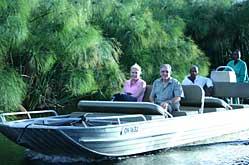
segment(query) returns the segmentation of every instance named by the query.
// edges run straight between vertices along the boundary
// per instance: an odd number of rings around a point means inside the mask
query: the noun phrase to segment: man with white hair
[[[183,91],[180,83],[175,79],[171,77],[172,69],[171,71],[171,66],[168,64],[162,64],[160,68],[160,72],[161,78],[156,79],[153,83],[152,91],[151,92],[150,97],[150,101],[154,103],[159,105],[171,113],[174,111],[179,111],[181,96],[183,96]]]

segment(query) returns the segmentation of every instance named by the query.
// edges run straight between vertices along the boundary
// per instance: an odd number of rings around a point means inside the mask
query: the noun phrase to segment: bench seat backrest
[[[145,91],[143,99],[143,102],[150,102],[149,97],[152,89],[152,85],[147,85]]]
[[[205,94],[203,89],[201,87],[194,85],[183,85],[184,98],[182,98],[181,103],[181,104],[186,105],[195,105],[200,107],[203,103]],[[151,85],[147,85],[146,88],[143,100],[143,102],[149,102],[149,98],[152,88],[152,86]]]

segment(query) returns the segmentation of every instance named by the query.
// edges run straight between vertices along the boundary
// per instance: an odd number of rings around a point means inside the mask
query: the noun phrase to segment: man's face
[[[239,56],[237,53],[233,53],[233,57],[232,55],[233,59],[234,60],[238,60]]]
[[[160,69],[160,74],[162,79],[164,80],[168,80],[170,78],[171,74],[171,70],[166,67],[164,67]]]
[[[198,74],[198,70],[194,67],[195,68],[191,68],[190,72],[190,76],[194,78],[196,78],[196,77]]]

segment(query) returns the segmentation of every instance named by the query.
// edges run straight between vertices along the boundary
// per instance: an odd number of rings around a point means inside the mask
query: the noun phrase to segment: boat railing
[[[35,111],[19,112],[14,112],[4,113],[0,114],[0,122],[4,122],[8,121],[6,119],[7,116],[14,116],[27,115],[28,119],[31,119],[32,118],[32,114],[42,114],[51,113],[55,116],[58,116],[57,112],[53,110],[42,110],[40,111]]]
[[[53,118],[37,120],[34,124],[38,125],[55,126],[81,126],[85,127],[98,126],[114,125],[118,125],[126,123],[142,121],[146,121],[147,120],[145,116],[140,114],[134,115],[126,115],[116,116],[118,115],[112,116],[90,116],[92,115],[96,115],[93,113],[87,113],[82,116],[76,117],[71,117]]]
[[[120,125],[120,124],[132,122],[145,121],[147,120],[144,115],[139,114],[135,115],[129,115],[111,116],[87,116],[91,114],[92,113],[88,113],[84,115],[85,119],[85,123],[84,125],[85,127],[90,126],[94,126],[99,125],[97,126],[106,125]]]

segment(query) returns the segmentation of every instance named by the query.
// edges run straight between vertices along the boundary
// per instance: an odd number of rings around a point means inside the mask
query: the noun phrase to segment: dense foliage
[[[198,64],[201,68],[201,73],[205,75],[209,72],[209,58],[214,66],[223,63],[225,59],[224,55],[231,49],[239,47],[244,52],[248,51],[248,19],[247,15],[249,5],[247,1],[238,4],[228,0],[223,1],[209,0],[205,1],[185,0],[90,0],[20,0],[16,1],[8,0],[0,0],[0,58],[1,110],[7,111],[16,110],[19,104],[23,104],[28,109],[41,108],[55,106],[60,107],[80,98],[91,99],[109,99],[111,95],[121,89],[122,83],[129,73],[129,67],[136,62],[143,67],[143,78],[149,83],[159,76],[159,66],[163,63],[170,63],[173,68],[173,75],[180,80],[186,75],[191,64]]]

